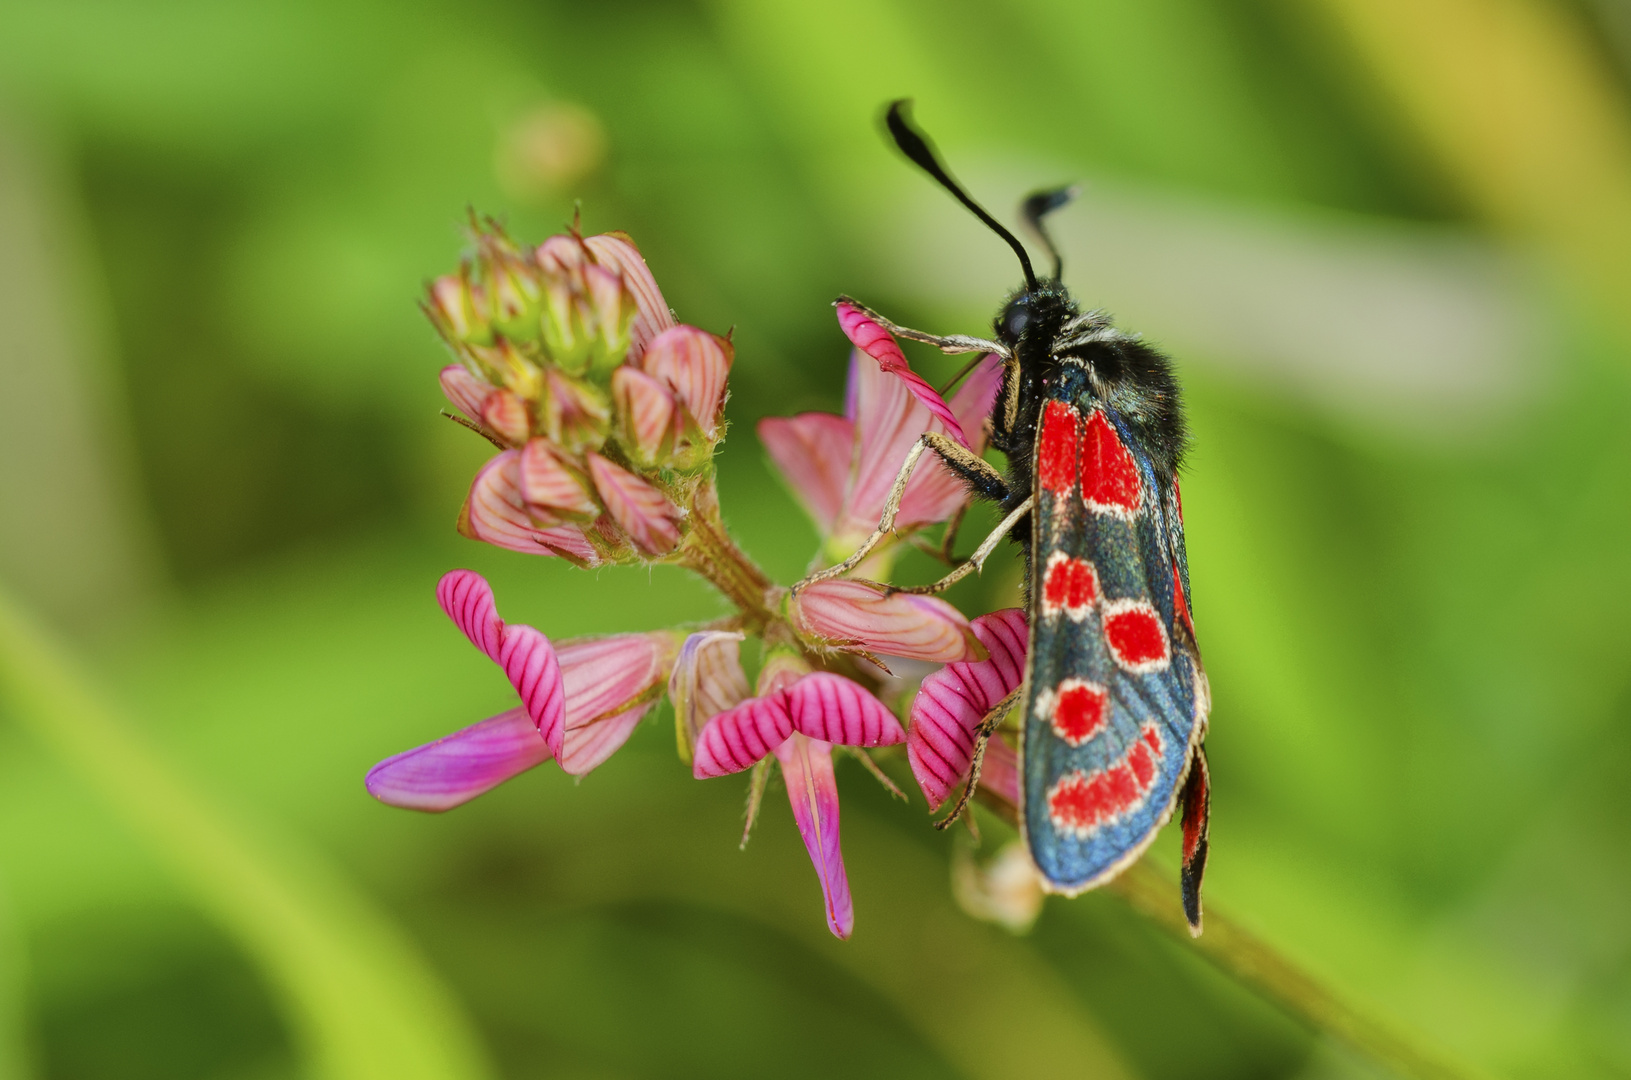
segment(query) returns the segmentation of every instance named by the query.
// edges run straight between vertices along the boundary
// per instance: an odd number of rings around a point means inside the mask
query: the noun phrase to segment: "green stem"
[[[697,573],[719,589],[741,611],[747,622],[743,629],[756,634],[781,617],[772,607],[773,581],[732,541],[720,516],[713,482],[711,478],[701,486],[691,501],[691,523],[689,531],[678,552],[676,561]]]
[[[1104,887],[1127,902],[1131,908],[1186,945],[1191,946],[1218,969],[1271,1002],[1314,1033],[1331,1036],[1371,1060],[1387,1066],[1400,1075],[1425,1080],[1470,1080],[1475,1074],[1419,1047],[1381,1020],[1364,1013],[1243,926],[1209,907],[1205,914],[1205,933],[1193,939],[1178,899],[1176,875],[1170,880],[1146,859],[1135,864]]]

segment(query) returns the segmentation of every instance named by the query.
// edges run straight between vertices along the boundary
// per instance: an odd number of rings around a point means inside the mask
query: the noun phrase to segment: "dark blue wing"
[[[1030,632],[1022,748],[1023,822],[1032,857],[1053,889],[1073,893],[1099,884],[1137,858],[1170,815],[1192,756],[1203,733],[1210,701],[1188,613],[1187,570],[1174,478],[1156,476],[1130,425],[1090,395],[1085,380],[1068,378],[1045,404],[1036,439]]]

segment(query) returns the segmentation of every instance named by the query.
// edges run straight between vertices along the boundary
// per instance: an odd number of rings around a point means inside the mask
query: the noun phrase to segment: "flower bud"
[[[509,450],[495,456],[477,474],[458,520],[458,531],[464,536],[523,553],[560,556],[583,566],[597,566],[602,559],[580,528],[569,525],[541,528],[534,522],[522,495],[519,483],[519,451]]]
[[[595,453],[589,453],[587,459],[590,476],[609,516],[637,548],[646,555],[659,556],[668,554],[679,544],[684,513],[652,484]]]
[[[589,363],[592,370],[603,372],[621,363],[628,354],[630,345],[630,326],[636,313],[635,303],[616,271],[591,264],[584,271],[587,299],[587,310],[592,314],[593,324],[591,334]]]
[[[887,590],[886,586],[855,580],[823,580],[804,587],[789,602],[789,618],[798,632],[817,644],[840,649],[860,648],[878,653],[944,663],[985,658],[986,653],[963,614],[942,599]]]
[[[527,440],[531,430],[531,424],[526,404],[520,397],[507,389],[497,389],[490,392],[484,401],[481,412],[481,421],[511,445],[519,446]]]
[[[674,708],[679,757],[689,765],[698,732],[715,715],[739,703],[748,697],[749,691],[739,658],[739,647],[745,636],[741,632],[701,631],[689,635],[684,642],[670,678],[668,692]]]
[[[623,365],[614,371],[611,383],[619,437],[634,463],[643,466],[657,465],[672,454],[676,437],[675,426],[678,402],[661,381],[634,367]]]
[[[477,232],[478,260],[488,292],[488,313],[494,328],[509,339],[522,341],[534,340],[538,334],[538,321],[542,290],[537,270],[507,236],[493,228]]]
[[[518,485],[520,493],[534,520],[545,523],[567,520],[586,524],[595,520],[600,514],[600,508],[592,496],[587,478],[576,468],[563,461],[543,438],[535,438],[528,441],[522,450],[518,464]]]
[[[484,402],[491,389],[489,385],[473,375],[462,364],[453,364],[443,368],[440,373],[439,380],[444,394],[453,405],[472,422],[481,423]]]
[[[471,282],[468,267],[464,267],[458,275],[443,275],[430,284],[425,309],[439,332],[451,343],[486,344],[491,341],[491,330],[486,321],[484,310],[486,301],[483,291]]]
[[[612,410],[604,392],[589,383],[551,368],[544,372],[545,389],[541,409],[540,424],[543,435],[554,445],[573,457],[587,449],[600,449],[610,432]]]
[[[644,259],[630,238],[621,231],[585,237],[582,243],[598,264],[618,272],[634,303],[636,312],[629,326],[630,342],[627,358],[632,364],[640,361],[649,342],[676,322]]]
[[[717,437],[734,350],[728,341],[694,327],[681,325],[665,330],[651,342],[640,362],[643,369],[668,385],[696,424],[703,438],[712,443]]]

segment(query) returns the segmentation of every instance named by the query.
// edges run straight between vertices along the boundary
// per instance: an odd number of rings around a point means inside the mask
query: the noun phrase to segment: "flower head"
[[[637,249],[623,234],[583,237],[575,230],[524,249],[492,225],[475,228],[473,259],[430,285],[425,308],[457,359],[440,373],[442,391],[466,423],[499,447],[474,477],[457,522],[461,534],[508,550],[555,556],[584,567],[664,561],[683,565],[711,582],[736,609],[707,626],[552,642],[536,629],[500,619],[488,582],[469,570],[452,571],[438,584],[438,601],[467,638],[504,670],[521,703],[500,714],[380,762],[367,776],[368,791],[391,806],[447,811],[550,759],[575,776],[602,765],[666,693],[674,706],[676,749],[698,779],[750,771],[748,829],[752,828],[774,759],[820,885],[828,926],[839,938],[851,935],[855,916],[840,845],[834,747],[851,754],[903,799],[869,752],[909,742],[911,765],[931,798],[968,769],[967,751],[926,767],[925,750],[966,740],[972,725],[961,705],[915,719],[911,736],[876,693],[898,693],[878,657],[950,665],[925,681],[926,710],[965,683],[1002,682],[1014,648],[990,617],[972,622],[948,602],[829,572],[786,589],[773,582],[730,540],[713,480],[713,456],[724,435],[732,346],[727,340],[675,321]],[[766,444],[824,533],[819,560],[844,561],[877,524],[900,466],[921,434],[936,431],[978,451],[1002,374],[994,358],[984,358],[949,404],[913,371],[883,326],[852,305],[839,305],[840,324],[854,345],[845,415],[810,414],[760,425]],[[899,534],[952,518],[968,498],[961,483],[933,458],[920,460],[896,522]],[[1012,748],[993,742],[985,785],[1018,795]],[[742,666],[741,644],[752,637],[760,640],[762,663],[752,691]],[[858,569],[883,578],[892,557],[886,546]]]
[[[459,361],[440,374],[444,394],[467,420],[505,450],[477,475],[459,521],[464,535],[514,550],[565,557],[583,565],[663,558],[679,548],[696,495],[708,482],[713,451],[723,433],[721,418],[732,351],[729,342],[694,327],[677,325],[639,252],[622,233],[583,237],[574,232],[551,237],[535,249],[523,249],[492,225],[475,228],[475,261],[431,284],[425,309]]]

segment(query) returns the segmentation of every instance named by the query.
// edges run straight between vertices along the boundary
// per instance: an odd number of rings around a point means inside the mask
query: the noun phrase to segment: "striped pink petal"
[[[459,569],[448,572],[440,580],[437,587],[437,598],[444,611],[470,641],[495,662],[500,661],[505,624],[496,612],[496,605],[491,588],[482,576],[470,570]]]
[[[469,372],[463,365],[453,364],[442,369],[439,378],[441,387],[448,400],[472,422],[482,423],[483,404],[492,387]]]
[[[665,330],[651,341],[640,363],[645,371],[669,385],[708,439],[712,439],[717,432],[733,355],[733,347],[725,340],[692,326],[678,325]]]
[[[783,692],[789,717],[795,730],[811,738],[842,745],[869,747],[897,744],[905,740],[906,734],[895,715],[867,690],[851,680],[830,672],[816,672],[805,677]]]
[[[793,726],[782,695],[776,694],[767,697],[754,697],[718,714],[703,727],[697,738],[693,762],[693,775],[699,779],[715,777],[744,770],[762,759],[793,734]]]
[[[528,714],[552,752],[558,756],[561,752],[564,738],[565,698],[560,665],[547,638],[533,627],[511,623],[505,627],[499,662],[519,695]]]
[[[840,846],[839,806],[829,744],[794,734],[775,750],[786,784],[796,824],[816,870],[822,891],[829,930],[840,939],[848,938],[853,930],[853,906]]]
[[[618,231],[584,238],[583,243],[598,264],[618,270],[635,301],[637,313],[630,328],[631,346],[628,359],[632,363],[640,360],[649,342],[663,331],[675,325],[675,320],[643,257],[627,235]]]
[[[599,562],[598,554],[579,529],[569,525],[540,529],[534,525],[523,500],[519,482],[519,451],[509,450],[495,456],[477,473],[459,519],[459,530],[463,535],[510,550],[536,555],[563,555],[591,567]]]
[[[663,493],[646,481],[596,454],[591,453],[586,456],[591,478],[609,515],[639,549],[649,555],[665,555],[677,546],[681,537],[678,525],[682,517],[681,511]]]
[[[646,634],[628,634],[566,642],[556,648],[565,690],[565,727],[563,748],[559,752],[559,763],[566,772],[581,776],[600,764],[626,741],[639,721],[658,699],[653,691],[667,682],[681,640],[675,632],[662,631]]]
[[[792,491],[823,534],[830,534],[833,530],[851,480],[856,425],[847,418],[825,413],[810,412],[791,417],[762,418],[757,427],[759,439]]]
[[[1018,767],[1018,756],[1016,750],[1000,737],[994,737],[988,741],[980,779],[980,787],[995,794],[1016,808],[1020,805],[1020,783]]]
[[[596,768],[624,745],[642,719],[657,702],[651,701],[615,715],[599,718],[567,731],[563,748],[558,760],[562,770],[571,775],[582,776]]]
[[[796,629],[810,640],[836,648],[861,647],[877,653],[943,663],[982,658],[983,649],[973,634],[968,619],[952,605],[935,597],[889,592],[882,586],[861,580],[823,580],[802,588],[790,603],[790,617]]]
[[[902,500],[896,527],[906,528],[948,520],[968,499],[968,486],[931,454],[916,467]],[[1001,386],[1003,368],[999,357],[988,355],[967,377],[950,403],[970,441],[970,448],[978,454],[985,450],[984,420],[990,415]],[[903,451],[894,461],[895,470],[904,459]],[[921,430],[939,430],[940,424],[935,424]],[[891,484],[895,476],[886,478]]]
[[[882,370],[902,380],[917,399],[946,425],[946,434],[966,447],[969,443],[955,414],[934,388],[912,370],[894,339],[886,330],[857,307],[841,301],[835,306],[842,329],[856,347],[874,359]]]
[[[364,784],[371,795],[387,805],[430,812],[443,812],[470,800],[518,774],[550,759],[551,751],[524,708],[518,707],[456,732],[441,739],[386,759],[370,769]]]
[[[991,708],[1021,684],[1027,647],[1027,624],[1024,612],[1016,607],[977,617],[971,625],[974,633],[989,654],[986,660],[952,663],[926,677],[912,703],[907,741],[909,762],[920,786],[931,805],[939,806],[967,773],[972,759],[976,728]]]

